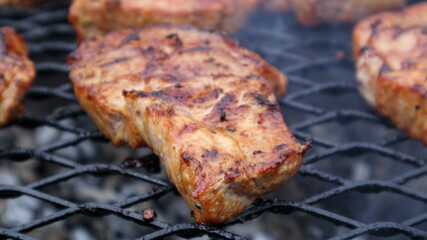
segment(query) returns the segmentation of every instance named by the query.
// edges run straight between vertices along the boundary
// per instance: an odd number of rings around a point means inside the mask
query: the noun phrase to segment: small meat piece
[[[75,52],[68,57],[70,77],[81,106],[94,119],[98,126],[115,145],[127,141],[134,147],[148,145],[159,156],[170,178],[189,206],[197,222],[218,223],[230,219],[240,213],[260,195],[274,190],[291,178],[298,170],[307,147],[303,147],[292,135],[285,124],[273,88],[283,95],[287,79],[257,55],[241,47],[233,40],[225,38],[218,33],[198,30],[189,26],[157,26],[138,30],[123,30],[110,33],[103,37],[85,40]]]
[[[24,96],[26,91],[28,90],[36,74],[33,62],[29,60],[27,50],[23,40],[13,28],[7,27],[2,27],[0,30],[0,126],[14,120],[17,116],[23,112],[24,108],[20,103]]]
[[[130,27],[137,28],[144,27],[150,25],[167,23],[175,25],[184,24],[192,24],[202,28],[216,29],[231,32],[235,31],[242,27],[246,22],[251,13],[258,4],[258,0],[152,0],[73,0],[70,10],[69,20],[74,26],[78,35],[80,40],[98,35],[102,35],[112,30],[117,30]]]
[[[377,109],[379,113],[390,118],[400,129],[408,131],[409,135],[422,141],[427,144],[427,3],[421,3],[412,6],[401,12],[393,12],[378,14],[362,21],[356,26],[353,37],[354,41],[354,52],[357,66],[357,78],[360,90],[363,96],[369,104]]]
[[[277,12],[286,12],[290,10],[290,0],[262,0],[261,3],[261,8],[266,11]]]
[[[49,1],[47,0],[0,0],[0,6],[4,6],[21,7],[29,7]]]
[[[409,0],[291,0],[293,9],[300,23],[307,26],[315,26],[327,22],[339,23],[343,22],[347,23],[351,22],[355,22],[365,17],[382,11],[402,8]]]

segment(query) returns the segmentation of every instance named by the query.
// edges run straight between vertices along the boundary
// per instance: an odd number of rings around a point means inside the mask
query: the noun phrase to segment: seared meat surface
[[[247,19],[258,3],[258,0],[152,0],[73,0],[70,10],[69,20],[74,26],[78,34],[80,40],[85,38],[104,34],[112,30],[117,30],[130,27],[137,28],[155,24],[159,24],[166,23],[175,25],[182,24],[192,24],[202,28],[216,29],[231,32],[235,31],[241,27],[246,23]]]
[[[300,23],[309,26],[313,26],[321,24],[325,22],[354,22],[373,14],[382,11],[402,8],[409,0],[291,0],[293,9]]]
[[[29,88],[36,74],[33,62],[29,60],[27,50],[23,40],[13,28],[7,27],[2,27],[0,30],[0,126],[14,120],[18,115],[22,113],[24,109],[20,102]]]
[[[392,12],[379,14],[364,20],[358,24],[354,31],[353,37],[354,41],[354,53],[357,63],[357,78],[360,91],[369,104],[377,109],[381,114],[390,118],[401,129],[409,132],[410,136],[421,140],[427,144],[427,20],[427,3],[421,3],[412,6],[401,12]]]
[[[100,109],[99,116],[93,116],[99,125],[109,124],[101,127],[115,145],[128,142],[135,147],[141,145],[140,139],[131,138],[137,134],[130,132],[134,129],[127,129],[121,121],[109,121],[119,117],[118,113],[124,103],[121,89],[135,89],[139,87],[132,84],[134,78],[148,79],[152,85],[159,79],[168,78],[177,84],[189,78],[202,77],[235,75],[239,76],[262,75],[267,79],[271,81],[274,88],[279,95],[284,95],[287,82],[287,78],[267,63],[256,54],[238,46],[236,40],[225,38],[219,34],[207,31],[199,31],[195,28],[190,26],[164,26],[150,28],[145,31],[132,31],[128,30],[113,34],[92,41],[88,41],[73,54],[69,58],[71,77],[78,95],[83,94],[90,94],[91,90],[87,83],[103,81],[106,89],[98,93],[113,99],[118,99],[115,105],[107,104],[104,109]],[[116,86],[123,85],[119,92],[109,86],[110,82]],[[136,80],[135,84],[140,84],[139,89],[143,89],[147,86]],[[105,44],[112,48],[107,52]],[[123,43],[117,43],[118,39],[123,39]]]
[[[69,56],[70,77],[82,108],[89,113],[103,132],[116,144],[128,141],[133,147],[149,145],[160,158],[167,171],[169,177],[190,207],[192,214],[198,222],[211,223],[223,222],[235,216],[262,194],[276,189],[294,175],[298,170],[307,147],[303,147],[292,135],[285,124],[273,89],[283,95],[286,84],[286,78],[257,55],[241,47],[234,41],[214,32],[202,31],[190,26],[167,26],[163,25],[139,30],[124,30],[110,33],[105,36],[83,41],[78,50]]]

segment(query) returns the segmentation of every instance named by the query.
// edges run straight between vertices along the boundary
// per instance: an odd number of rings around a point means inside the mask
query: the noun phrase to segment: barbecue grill
[[[57,1],[38,8],[26,10],[0,9],[0,24],[15,27],[25,38],[32,58],[36,64],[38,75],[25,100],[26,112],[17,121],[0,129],[0,239],[161,239],[165,238],[272,239],[427,239],[427,172],[426,159],[427,149],[419,142],[409,138],[367,106],[358,93],[354,77],[354,65],[351,55],[351,25],[327,25],[315,28],[301,28],[291,14],[256,13],[246,28],[236,35],[243,46],[255,51],[288,76],[290,82],[287,96],[280,101],[285,120],[293,133],[301,140],[311,136],[313,147],[304,158],[304,164],[296,177],[278,191],[264,196],[236,218],[220,225],[210,226],[194,223],[184,202],[169,181],[156,156],[148,149],[132,150],[128,147],[113,148],[78,105],[67,76],[66,55],[76,48],[74,31],[66,21],[68,2]]]

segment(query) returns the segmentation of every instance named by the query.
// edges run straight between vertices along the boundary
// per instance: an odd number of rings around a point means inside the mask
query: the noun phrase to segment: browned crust
[[[408,132],[409,136],[420,140],[427,144],[427,71],[414,70],[410,71],[404,71],[392,72],[381,74],[378,80],[378,89],[376,97],[378,99],[377,110],[383,115],[391,118],[398,128],[407,132]]]
[[[400,129],[408,132],[410,136],[418,139],[427,144],[427,117],[426,113],[427,99],[427,10],[427,3],[421,3],[412,6],[400,12],[393,12],[378,14],[360,22],[355,28],[353,37],[354,43],[354,53],[357,63],[357,77],[360,91],[370,105],[376,108],[381,114],[390,118],[396,125]]]
[[[404,28],[411,26],[420,26],[419,24],[423,25],[427,20],[426,7],[427,9],[427,3],[419,3],[406,8],[402,11],[396,12],[388,12],[380,13],[370,17],[364,19],[357,24],[353,31],[353,52],[356,59],[360,56],[369,39],[374,33],[383,29],[398,25]]]
[[[4,125],[13,120],[20,114],[22,113],[24,109],[20,102],[29,88],[35,76],[35,71],[34,64],[29,60],[27,50],[24,41],[13,28],[8,27],[0,28],[0,107],[0,125]]]
[[[197,66],[207,74],[211,75],[209,67],[212,66],[217,69],[215,75],[219,77],[235,70],[237,75],[240,70],[230,69],[230,65],[236,67],[240,64],[241,69],[251,69],[250,73],[256,75],[262,75],[272,82],[275,92],[280,96],[284,96],[287,84],[287,78],[276,69],[264,61],[260,56],[241,47],[236,40],[220,35],[219,33],[205,30],[199,30],[194,27],[187,25],[176,26],[164,25],[135,30],[127,30],[120,32],[112,33],[107,36],[108,42],[100,45],[97,43],[104,39],[99,37],[83,42],[84,45],[68,57],[68,62],[71,71],[75,67],[80,69],[79,65],[83,62],[92,60],[91,58],[103,51],[116,48],[117,40],[124,44],[129,43],[136,45],[145,41],[141,36],[146,32],[151,32],[157,29],[163,29],[169,33],[168,40],[172,45],[179,44],[182,38],[188,37],[192,38],[192,35],[196,35],[196,42],[192,44],[196,47],[186,50],[191,58],[191,51],[200,51],[204,52],[203,47],[207,50],[206,55],[208,55],[211,47],[215,62],[203,62],[197,63]],[[123,134],[118,134],[112,130],[116,128],[110,124],[109,119],[122,119],[124,115],[118,114],[118,110],[110,105],[104,100],[100,101],[96,96],[100,95],[99,90],[95,89],[87,88],[82,78],[91,78],[92,71],[90,69],[78,74],[71,72],[70,77],[74,84],[74,87],[77,97],[85,100],[80,102],[83,110],[98,109],[97,113],[105,113],[103,114],[98,114],[98,117],[92,116],[98,125],[105,129],[104,134],[111,139],[114,145],[120,145],[128,140],[133,147],[137,147],[142,144],[141,139],[132,139],[132,135],[129,137],[125,129],[119,126],[119,132],[123,132]],[[186,79],[193,70],[194,66],[188,65],[194,63],[189,63],[178,69],[173,69],[179,62],[179,56],[175,56],[177,60],[171,60],[165,65],[163,62],[163,56],[161,52],[154,51],[151,53],[153,58],[158,58],[164,69],[170,69],[172,73],[164,77],[171,77],[178,83]],[[113,67],[117,64],[124,63],[131,59],[122,59],[125,61],[114,59],[111,61],[104,61],[104,67]],[[156,65],[153,61],[153,64],[147,65],[147,69],[142,70],[143,76],[147,76],[151,74],[149,67]],[[134,76],[129,75],[125,81],[133,82]],[[176,38],[173,32],[180,32],[180,37]],[[237,57],[242,59],[236,59],[231,52],[238,53]],[[157,43],[153,42],[152,49],[156,49]],[[222,57],[227,58],[226,60],[231,62],[222,62]],[[97,44],[96,48],[92,47]],[[233,61],[241,61],[241,63]]]
[[[401,8],[409,1],[407,0],[348,0],[291,0],[293,9],[300,23],[307,26],[315,26],[327,22],[334,22],[338,23],[347,22],[354,22],[372,14],[382,11],[397,9]]]
[[[229,32],[233,32],[241,28],[246,22],[251,13],[258,3],[258,0],[158,0],[154,1],[140,0],[94,0],[90,1],[82,0],[74,0],[70,8],[69,19],[70,23],[74,26],[80,40],[98,35],[102,35],[112,30],[116,30],[130,27],[137,28],[166,23],[175,25],[184,24],[192,24],[201,28],[206,28],[220,30]]]
[[[163,89],[158,92],[147,93],[140,91],[125,92],[128,103],[135,108],[141,102],[149,100],[155,100],[159,107],[149,107],[143,117],[153,125],[157,126],[157,135],[163,130],[167,137],[165,141],[173,143],[177,150],[164,152],[155,149],[156,154],[163,156],[162,161],[168,171],[169,176],[192,210],[192,214],[198,222],[209,223],[219,223],[234,217],[256,198],[265,193],[275,190],[297,173],[302,161],[302,155],[306,152],[292,136],[285,126],[280,109],[277,103],[263,102],[259,99],[272,99],[272,92],[267,81],[262,78],[256,79],[242,79],[246,86],[226,93],[214,106],[210,114],[204,118],[203,122],[188,120],[182,122],[182,117],[179,113],[179,105],[192,106],[195,102],[202,104],[192,88],[183,86],[178,91],[173,87]],[[258,126],[263,126],[262,135],[258,129],[252,127],[251,135],[259,136],[256,138],[245,134],[245,128],[242,123],[245,119],[252,118],[249,112],[255,110],[253,105],[237,102],[243,97],[254,103],[256,107],[266,108]],[[249,156],[244,153],[241,148],[251,148]],[[173,164],[164,159],[178,159],[178,163]],[[257,143],[260,137],[269,144],[263,144]],[[145,140],[153,147],[153,140]],[[179,169],[179,174],[175,173],[170,169]],[[229,84],[241,86],[237,81]],[[250,94],[250,89],[260,94]],[[228,88],[227,84],[223,84],[224,90]],[[281,142],[281,144],[271,145],[275,142]],[[222,112],[226,113],[223,119]],[[167,156],[175,154],[175,157]]]
[[[134,30],[124,30],[110,33],[105,36],[83,41],[78,50],[68,57],[70,76],[77,97],[82,106],[92,117],[99,127],[114,144],[128,142],[134,147],[146,144],[161,158],[170,178],[186,201],[198,222],[219,223],[234,217],[260,195],[276,189],[297,173],[302,161],[302,157],[306,150],[292,135],[285,124],[273,88],[282,94],[286,85],[286,77],[269,65],[257,55],[239,46],[236,41],[226,38],[216,32],[202,31],[190,26],[170,26],[164,25]]]

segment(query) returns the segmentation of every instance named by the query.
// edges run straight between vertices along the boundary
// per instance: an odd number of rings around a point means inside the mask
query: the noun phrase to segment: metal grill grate
[[[128,161],[124,164],[116,159],[104,161],[105,154],[100,153],[90,161],[75,157],[65,157],[62,151],[71,149],[78,152],[82,142],[108,146],[100,131],[87,127],[88,118],[79,108],[67,77],[66,54],[76,48],[74,32],[66,20],[67,4],[54,3],[38,9],[26,10],[0,9],[0,24],[13,26],[21,32],[28,44],[32,58],[36,60],[38,76],[25,101],[26,113],[14,123],[0,129],[0,167],[10,172],[16,171],[14,166],[32,161],[36,162],[37,177],[22,184],[0,184],[0,204],[25,196],[54,206],[49,213],[39,214],[28,222],[10,226],[0,225],[0,238],[31,239],[38,238],[37,230],[76,219],[80,221],[86,216],[94,217],[101,222],[109,215],[119,216],[119,221],[136,223],[136,228],[145,228],[139,239],[155,239],[173,236],[184,238],[205,235],[227,239],[242,239],[249,236],[239,230],[250,224],[257,224],[261,221],[279,221],[278,229],[287,226],[281,219],[300,224],[300,239],[373,239],[384,237],[427,239],[427,193],[422,183],[427,175],[426,150],[422,144],[403,135],[388,122],[377,115],[359,97],[354,79],[353,63],[351,57],[350,26],[325,26],[312,29],[300,28],[291,15],[257,13],[246,29],[237,35],[243,45],[258,52],[267,60],[289,76],[290,83],[287,96],[280,100],[287,124],[298,138],[312,137],[314,147],[308,154],[298,175],[287,185],[277,192],[264,197],[275,199],[258,201],[238,217],[219,226],[209,226],[192,223],[190,218],[183,219],[180,224],[158,219],[145,219],[142,213],[136,210],[144,202],[157,211],[168,207],[157,202],[168,195],[168,201],[180,201],[179,195],[172,194],[175,190],[164,175],[154,173]],[[123,187],[130,180],[142,185],[155,186],[140,193],[127,194],[124,200],[102,201],[86,203],[82,196],[64,196],[58,193],[72,191],[63,183],[80,177],[85,185],[88,173],[103,181],[114,176],[124,177],[116,183]],[[37,143],[30,147],[23,147],[18,144],[1,142],[1,136],[10,140],[19,137],[17,133],[26,132],[33,139],[44,125],[60,133],[68,134],[66,138],[44,144]],[[138,162],[145,164],[149,158],[154,165],[158,164],[156,157],[149,154]],[[306,224],[323,230],[319,233],[305,228]],[[128,154],[130,149],[117,149]],[[107,236],[111,239],[121,236]]]

